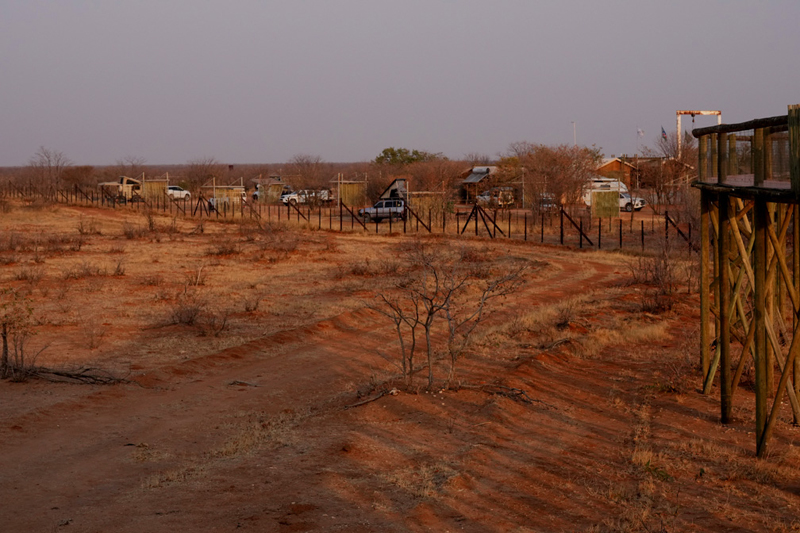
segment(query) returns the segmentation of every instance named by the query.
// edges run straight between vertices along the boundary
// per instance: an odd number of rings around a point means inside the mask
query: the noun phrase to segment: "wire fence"
[[[286,204],[273,204],[248,200],[240,202],[210,202],[205,197],[177,199],[164,195],[149,198],[121,199],[104,194],[100,191],[76,186],[64,189],[40,188],[30,185],[23,186],[7,183],[0,186],[0,197],[62,204],[119,210],[134,214],[154,213],[188,219],[269,224],[279,223],[299,228],[381,235],[398,234],[431,234],[513,240],[552,245],[611,250],[643,250],[661,246],[664,239],[673,238],[694,251],[697,237],[691,222],[678,223],[668,212],[658,216],[650,208],[615,218],[592,219],[585,208],[575,207],[571,209],[557,208],[539,212],[520,209],[489,209],[476,205],[455,205],[451,211],[433,210],[419,211],[407,206],[401,215],[386,217],[383,221],[358,216],[358,208],[336,203],[313,206]]]

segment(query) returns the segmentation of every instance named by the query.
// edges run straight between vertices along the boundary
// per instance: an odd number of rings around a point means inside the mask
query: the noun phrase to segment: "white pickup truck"
[[[333,198],[330,190],[326,189],[318,190],[310,190],[303,190],[290,192],[281,195],[281,201],[285,204],[290,204],[294,205],[301,204],[311,204],[313,205],[326,203],[330,203]]]
[[[405,219],[406,212],[404,200],[399,199],[384,199],[375,203],[373,207],[360,209],[358,215],[363,218],[366,223],[372,220],[379,223],[383,218],[401,219]]]

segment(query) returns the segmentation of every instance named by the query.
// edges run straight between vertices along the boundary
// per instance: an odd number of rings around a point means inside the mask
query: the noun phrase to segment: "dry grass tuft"
[[[406,492],[416,499],[434,499],[438,497],[449,480],[459,474],[450,464],[443,462],[433,464],[415,465],[400,469],[382,476],[385,480]]]
[[[264,446],[274,447],[292,445],[298,441],[294,431],[298,424],[310,416],[308,411],[301,412],[282,413],[275,415],[270,415],[263,413],[249,413],[240,416],[245,419],[243,424],[231,426],[238,429],[223,445],[210,453],[214,457],[235,457],[248,454]]]

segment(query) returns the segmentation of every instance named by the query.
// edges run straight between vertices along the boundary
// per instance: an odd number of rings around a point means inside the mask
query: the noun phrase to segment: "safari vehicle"
[[[329,189],[315,190],[306,189],[298,191],[286,193],[281,195],[281,201],[285,204],[290,204],[294,205],[301,204],[317,205],[325,203],[330,203],[332,200],[332,195]]]
[[[514,202],[514,192],[512,187],[494,187],[482,193],[476,197],[476,201],[479,205],[492,208],[500,208],[512,206]]]
[[[98,183],[98,186],[103,194],[123,202],[140,196],[141,192],[141,181],[125,176],[120,176],[118,181]]]
[[[398,219],[405,219],[405,202],[400,199],[384,199],[376,202],[373,207],[360,209],[357,214],[363,218],[366,223],[372,221],[379,222],[385,218]]]
[[[646,201],[642,198],[638,197],[632,197],[628,192],[619,192],[619,209],[628,212],[630,212],[634,210],[639,211],[646,205]],[[584,195],[584,202],[587,207],[592,207],[592,195],[590,191]],[[605,192],[616,192],[614,190]]]

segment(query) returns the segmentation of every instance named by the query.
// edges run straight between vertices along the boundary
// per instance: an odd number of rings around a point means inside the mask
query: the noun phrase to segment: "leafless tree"
[[[118,176],[126,176],[136,178],[144,173],[146,168],[146,160],[144,157],[128,155],[116,161],[116,167],[115,169]]]
[[[41,146],[37,152],[33,155],[29,161],[28,170],[30,179],[32,183],[42,186],[51,186],[58,187],[63,173],[72,163],[62,152]]]
[[[468,347],[475,329],[486,317],[487,304],[494,298],[507,295],[517,289],[521,283],[525,266],[517,264],[508,265],[508,271],[495,277],[488,277],[484,268],[475,268],[466,249],[456,249],[439,244],[432,246],[418,241],[404,251],[406,266],[405,274],[397,287],[396,295],[379,294],[374,308],[392,320],[400,343],[403,375],[408,386],[412,384],[414,372],[414,358],[417,345],[418,327],[424,336],[428,373],[428,389],[433,388],[435,377],[435,332],[439,319],[443,318],[444,333],[447,339],[446,351],[449,361],[446,382],[449,387],[455,376],[458,362]]]
[[[523,142],[512,143],[505,155],[499,162],[501,173],[506,176],[506,181],[514,181],[524,186],[526,196],[535,211],[539,204],[538,200],[545,194],[549,194],[557,202],[564,205],[576,204],[580,198],[586,183],[595,172],[601,157],[598,149],[568,145],[548,146]]]
[[[682,144],[680,159],[678,155],[678,142],[677,133],[672,133],[665,136],[659,137],[653,147],[643,147],[642,152],[644,156],[651,159],[641,162],[639,170],[639,179],[645,191],[644,196],[657,214],[665,207],[680,201],[679,194],[686,189],[685,185],[689,183],[696,175],[697,159],[697,143],[694,138],[687,136]]]
[[[207,156],[203,157],[197,158],[188,161],[186,171],[186,181],[192,188],[197,189],[213,178],[223,176],[227,172],[226,168],[213,157]]]
[[[467,165],[472,166],[486,166],[492,164],[492,159],[489,155],[476,152],[472,152],[463,155],[463,160]]]
[[[328,186],[327,181],[329,178],[326,165],[321,157],[317,155],[301,154],[297,154],[290,159],[287,166],[290,175],[296,176],[296,186],[315,189],[326,187]]]

